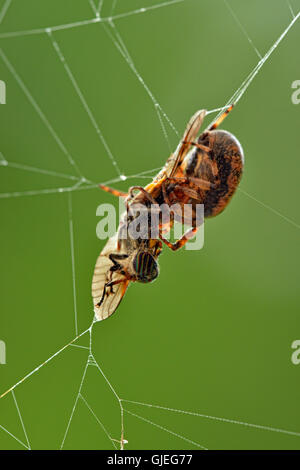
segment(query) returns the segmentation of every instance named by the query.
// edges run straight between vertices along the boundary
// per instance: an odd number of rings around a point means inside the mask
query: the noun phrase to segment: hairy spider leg
[[[159,238],[160,236],[161,241],[167,245],[168,247],[174,251],[176,251],[181,248],[192,238],[193,238],[196,233],[198,229],[198,227],[194,227],[189,229],[188,229],[182,237],[174,243],[172,243],[167,240],[163,237],[161,232]]]
[[[216,129],[224,120],[233,108],[234,106],[234,104],[233,104],[229,106],[220,116],[212,125],[208,130],[210,131]]]
[[[115,196],[120,197],[124,197],[124,198],[128,197],[128,193],[123,192],[107,186],[102,184],[99,184],[99,187],[103,190],[114,195]]]

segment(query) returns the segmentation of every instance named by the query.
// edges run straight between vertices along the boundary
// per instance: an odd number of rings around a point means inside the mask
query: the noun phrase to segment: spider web
[[[71,429],[75,414],[81,402],[107,437],[113,449],[124,449],[130,437],[126,431],[124,420],[126,414],[183,441],[188,445],[200,449],[207,449],[205,442],[197,442],[164,426],[128,409],[126,405],[133,404],[148,410],[162,410],[171,415],[177,414],[196,417],[220,423],[229,423],[239,426],[300,437],[300,433],[280,428],[211,415],[128,399],[118,390],[104,371],[103,367],[95,357],[93,339],[95,318],[87,329],[80,331],[78,324],[77,287],[77,269],[74,245],[74,234],[73,193],[85,192],[98,187],[99,182],[87,179],[81,170],[80,161],[76,160],[70,152],[35,98],[29,86],[24,82],[15,65],[1,47],[0,54],[3,63],[8,69],[64,156],[72,172],[66,173],[36,167],[11,161],[6,155],[0,154],[0,166],[6,167],[27,172],[50,176],[71,181],[71,185],[22,191],[0,192],[0,199],[23,198],[27,196],[36,196],[48,194],[67,193],[68,202],[69,244],[72,272],[74,323],[74,338],[47,358],[42,360],[36,367],[6,390],[1,392],[0,400],[12,398],[23,433],[22,440],[6,427],[0,424],[0,429],[25,448],[31,449],[32,445],[17,397],[16,390],[21,394],[23,384],[31,379],[53,362],[66,350],[72,348],[80,349],[86,356],[84,367],[81,371],[78,387],[62,437],[59,448],[63,449]],[[100,183],[111,184],[140,178],[151,179],[160,168],[154,168],[134,174],[122,174],[118,161],[105,137],[100,125],[95,117],[82,89],[64,53],[61,41],[56,37],[56,33],[64,30],[68,31],[97,23],[103,29],[122,60],[132,72],[137,82],[137,86],[141,86],[153,107],[164,139],[170,152],[174,146],[170,137],[171,133],[179,139],[181,134],[142,76],[135,63],[118,26],[118,22],[134,16],[144,15],[151,11],[158,15],[161,9],[172,8],[181,3],[192,3],[194,0],[172,0],[118,13],[117,9],[119,4],[118,0],[111,0],[110,16],[101,16],[106,0],[87,0],[91,10],[91,17],[80,21],[28,30],[7,32],[0,33],[0,40],[12,38],[21,40],[25,36],[42,36],[47,37],[57,57],[57,62],[62,66],[69,81],[90,122],[103,149],[102,156],[108,158],[116,176]],[[281,34],[264,54],[258,49],[234,10],[229,0],[224,0],[224,4],[236,25],[259,60],[232,95],[217,108],[208,110],[208,114],[214,114],[214,121],[230,103],[238,104],[257,75],[275,50],[287,35],[299,18],[300,12],[288,1],[282,6],[289,10],[291,17]],[[112,434],[106,425],[93,409],[84,391],[84,386],[87,380],[87,372],[94,368],[100,376],[119,408],[119,435]],[[296,222],[242,189],[239,190],[247,196],[295,227],[300,228]],[[0,25],[11,7],[12,0],[5,0],[0,13]],[[82,338],[88,338],[88,345],[83,345],[78,341]]]

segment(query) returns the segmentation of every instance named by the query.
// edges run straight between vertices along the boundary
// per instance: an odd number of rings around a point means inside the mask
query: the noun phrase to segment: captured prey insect
[[[107,243],[97,259],[92,284],[92,294],[96,318],[101,321],[114,313],[126,291],[129,283],[135,281],[145,283],[153,281],[159,275],[158,259],[164,243],[174,251],[179,249],[194,236],[200,224],[196,216],[197,204],[204,204],[204,218],[216,216],[224,210],[237,188],[241,178],[244,164],[243,150],[237,139],[229,132],[217,129],[233,107],[232,104],[217,120],[196,139],[206,114],[206,110],[201,110],[192,115],[182,139],[174,153],[170,156],[165,165],[152,182],[145,187],[132,186],[127,194],[100,184],[100,188],[116,196],[126,198],[126,211],[121,220],[117,233]],[[172,207],[176,206],[181,210],[173,211],[167,222],[160,218],[157,237],[152,236],[149,222],[145,224],[143,237],[133,238],[128,232],[128,227],[135,217],[132,211],[133,204],[140,204],[150,209],[154,204],[159,207],[164,204]],[[173,244],[163,236],[170,231],[175,221],[186,224],[190,227],[180,239]],[[190,210],[186,218],[187,204]],[[123,237],[125,231],[128,237]]]

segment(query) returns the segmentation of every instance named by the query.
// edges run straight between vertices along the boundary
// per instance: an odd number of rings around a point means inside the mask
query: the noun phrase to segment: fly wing
[[[110,270],[113,264],[109,258],[109,254],[118,252],[117,245],[117,235],[108,240],[108,241],[97,259],[92,282],[92,294],[94,306],[94,310],[97,320],[104,320],[114,313],[125,293],[129,284],[129,280],[119,273],[115,272],[111,273]],[[112,281],[120,281],[111,287],[106,287],[106,283]]]
[[[154,195],[158,188],[160,188],[160,183],[167,178],[172,177],[188,152],[190,148],[190,143],[195,141],[196,138],[204,119],[207,112],[206,110],[199,110],[192,116],[186,128],[185,132],[174,153],[169,157],[164,166],[161,170],[154,178],[152,182],[144,188],[153,195]]]
[[[165,172],[168,177],[173,176],[178,166],[180,165],[190,148],[190,142],[194,142],[200,129],[206,114],[206,110],[199,110],[192,116],[187,126],[184,134],[175,152],[171,156],[167,162],[165,168]]]

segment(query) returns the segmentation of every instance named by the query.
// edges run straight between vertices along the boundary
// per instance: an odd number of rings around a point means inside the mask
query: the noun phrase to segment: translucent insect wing
[[[97,320],[104,320],[113,314],[117,308],[125,293],[128,286],[129,282],[124,276],[118,273],[114,272],[110,278],[110,269],[113,264],[109,258],[109,254],[118,252],[117,247],[117,236],[116,236],[108,240],[108,241],[97,259],[92,282],[92,294],[94,306],[94,310]],[[111,280],[113,281],[122,280],[124,281],[113,286],[113,292],[108,286],[107,292],[100,306],[96,305],[101,301],[106,283]]]
[[[207,112],[206,110],[199,110],[192,116],[187,126],[184,134],[177,147],[175,151],[168,159],[166,163],[160,172],[156,176],[152,182],[144,188],[148,191],[153,192],[157,188],[157,184],[161,183],[161,181],[169,177],[174,176],[179,165],[180,165],[190,148],[190,142],[196,141],[195,140],[202,124]]]
[[[165,169],[168,177],[173,176],[178,166],[182,161],[190,148],[190,143],[195,141],[207,112],[206,110],[199,110],[193,115],[189,121],[184,134],[175,152],[169,160]]]

